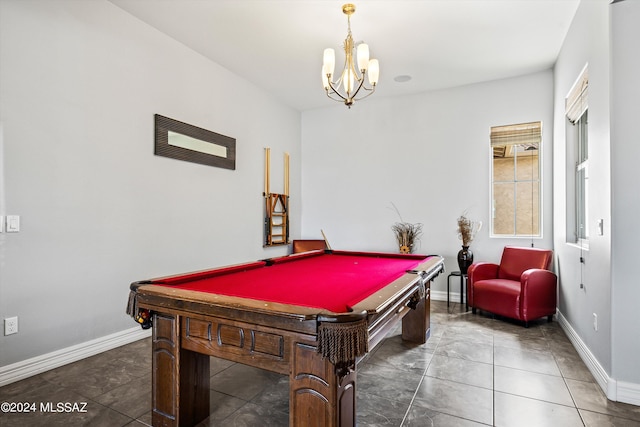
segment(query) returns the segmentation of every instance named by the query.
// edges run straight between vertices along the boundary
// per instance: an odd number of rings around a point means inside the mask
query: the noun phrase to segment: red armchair
[[[468,270],[467,295],[468,305],[472,307],[472,312],[476,314],[476,309],[484,310],[498,315],[523,321],[526,328],[529,321],[546,316],[550,322],[556,310],[557,295],[556,297],[557,277],[553,272],[548,270],[552,260],[552,251],[543,249],[506,246],[503,252],[500,265],[484,262],[472,264]]]
[[[304,240],[293,240],[292,245],[292,251],[294,254],[309,251],[323,249],[321,250],[327,249],[325,240],[315,239],[306,239]]]

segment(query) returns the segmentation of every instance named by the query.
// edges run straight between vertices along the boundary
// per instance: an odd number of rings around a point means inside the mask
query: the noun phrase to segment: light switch
[[[7,215],[6,218],[6,232],[10,233],[11,232],[19,232],[20,230],[20,216],[16,215]]]

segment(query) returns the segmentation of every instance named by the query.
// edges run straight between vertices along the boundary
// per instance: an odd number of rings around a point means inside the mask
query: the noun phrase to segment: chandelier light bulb
[[[323,62],[323,66],[324,74],[327,75],[333,76],[335,68],[335,52],[333,48],[328,48],[324,50]]]
[[[350,70],[345,70],[344,69],[342,81],[343,80],[344,89],[347,94],[348,95],[352,93],[354,88],[354,84],[355,78],[353,70],[349,69]]]
[[[369,82],[374,88],[377,84],[379,79],[379,63],[377,59],[371,59],[369,62],[368,77]]]
[[[363,43],[358,45],[357,50],[358,69],[361,71],[367,69],[369,64],[369,48],[367,44]]]

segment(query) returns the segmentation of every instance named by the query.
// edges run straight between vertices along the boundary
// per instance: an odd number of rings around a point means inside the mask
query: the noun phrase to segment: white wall
[[[21,215],[21,232],[0,234],[0,317],[19,316],[19,334],[0,337],[0,367],[136,326],[125,314],[129,283],[136,280],[285,254],[287,247],[263,249],[263,147],[272,147],[272,191],[281,191],[283,151],[291,152],[292,237],[300,234],[300,113],[284,106],[266,93],[150,27],[106,1],[38,1],[0,0],[0,157],[3,161],[0,176],[0,213]],[[237,169],[233,171],[153,156],[153,129],[155,112],[235,138],[237,142]]]
[[[461,244],[457,237],[456,218],[466,210],[470,218],[483,221],[485,225],[470,247],[478,260],[499,260],[504,244],[530,246],[531,239],[489,239],[490,191],[490,160],[489,135],[491,126],[526,122],[539,120],[543,122],[543,231],[544,237],[534,241],[536,247],[552,248],[551,203],[552,108],[553,78],[550,70],[526,76],[397,98],[371,98],[355,104],[350,110],[338,103],[326,108],[304,112],[302,116],[302,194],[303,237],[317,237],[324,230],[332,246],[339,249],[398,251],[391,225],[400,220],[391,205],[396,205],[405,221],[424,224],[422,240],[416,252],[444,255],[448,272],[458,270],[456,256]],[[432,288],[437,292],[446,292],[446,275],[440,275]]]
[[[609,18],[608,3],[603,1],[587,1],[581,3],[564,43],[555,67],[554,192],[554,244],[560,283],[559,310],[605,370],[611,373],[611,199],[609,121]],[[588,126],[589,154],[589,202],[587,208],[588,213],[589,249],[584,250],[575,245],[567,243],[566,216],[566,167],[566,141],[565,98],[587,62],[589,73],[589,122]],[[597,231],[597,222],[600,218],[604,220],[604,233],[600,236]],[[598,332],[593,329],[593,312],[598,315]],[[586,260],[581,266],[580,256]]]
[[[598,381],[610,399],[640,405],[640,371],[637,364],[640,351],[637,303],[640,299],[637,270],[636,249],[640,234],[637,224],[640,201],[636,177],[640,148],[638,144],[640,137],[636,123],[640,112],[637,101],[640,96],[640,86],[637,77],[640,73],[640,60],[637,54],[637,41],[640,37],[640,2],[628,0],[610,4],[604,1],[582,1],[561,50],[555,69],[554,190],[554,233],[561,287],[559,310],[574,334]],[[570,88],[586,63],[589,69],[589,203],[587,207],[589,218],[589,249],[585,251],[566,242],[565,162],[566,158],[564,100]],[[604,219],[604,234],[599,236],[597,225],[599,219]],[[598,315],[598,331],[593,326],[593,313]],[[582,255],[586,262],[581,266],[578,258]]]
[[[640,192],[638,188],[638,160],[640,156],[640,132],[637,125],[640,112],[638,101],[640,97],[640,59],[637,42],[640,38],[640,2],[628,0],[611,5],[612,56],[611,79],[611,127],[612,200],[612,375],[619,383],[618,398],[623,401],[631,401],[628,397],[621,394],[625,383],[632,383],[637,385],[636,402],[640,401],[640,370],[638,366],[638,356],[640,352],[640,334],[638,330],[638,303],[640,299],[640,285],[638,279],[637,249],[640,238],[640,228],[637,223],[640,210]]]

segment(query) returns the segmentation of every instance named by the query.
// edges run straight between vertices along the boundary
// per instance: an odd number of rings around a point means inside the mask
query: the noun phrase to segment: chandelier
[[[369,46],[363,42],[355,46],[352,36],[350,24],[350,17],[355,11],[355,4],[344,4],[341,9],[348,19],[348,33],[344,43],[345,60],[343,69],[339,75],[337,80],[333,81],[335,65],[335,54],[334,49],[328,48],[324,50],[322,73],[323,86],[328,97],[334,100],[342,102],[350,108],[354,101],[362,99],[374,93],[379,77],[379,64],[377,59],[369,59]],[[369,87],[364,86],[365,75],[368,75]],[[354,61],[354,47],[357,53],[357,69]],[[361,90],[365,91],[360,97],[356,98]]]

